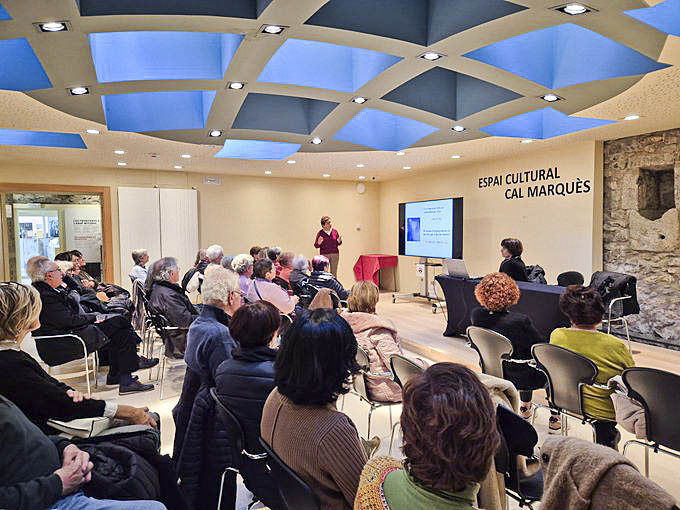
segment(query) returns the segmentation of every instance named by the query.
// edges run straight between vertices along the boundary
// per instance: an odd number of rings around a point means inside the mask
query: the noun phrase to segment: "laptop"
[[[441,261],[446,271],[449,276],[454,277],[468,279],[470,278],[466,266],[464,259],[452,259],[448,258]]]

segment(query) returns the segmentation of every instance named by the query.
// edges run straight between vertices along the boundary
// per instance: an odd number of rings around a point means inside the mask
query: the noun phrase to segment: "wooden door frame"
[[[102,232],[103,261],[102,266],[102,281],[110,282],[114,282],[114,271],[113,250],[112,233],[111,188],[104,186],[93,186],[46,184],[10,183],[0,183],[0,192],[4,193],[19,192],[37,192],[63,194],[82,194],[99,195],[101,199]]]

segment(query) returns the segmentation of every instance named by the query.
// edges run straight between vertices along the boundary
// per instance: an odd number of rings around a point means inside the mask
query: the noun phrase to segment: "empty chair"
[[[680,455],[668,449],[680,451],[680,428],[678,424],[679,413],[676,398],[680,393],[680,376],[675,374],[652,368],[635,368],[626,369],[622,375],[623,380],[629,391],[629,396],[642,404],[645,412],[647,441],[632,439],[624,444],[623,455],[630,444],[639,444],[645,447],[645,475],[649,477],[649,451],[652,447],[655,453],[660,452],[680,459]]]
[[[425,369],[425,368],[406,357],[398,354],[395,354],[390,357],[390,364],[395,381],[403,388],[408,381],[413,377],[422,373]]]
[[[508,359],[513,351],[512,343],[504,336],[494,331],[479,327],[473,326],[467,327],[467,334],[470,345],[479,355],[481,368],[483,373],[504,379],[503,360]]]
[[[584,281],[584,276],[580,272],[574,271],[568,271],[562,273],[558,275],[557,280],[557,285],[561,286],[566,287],[570,285],[583,285]]]
[[[90,375],[93,374],[95,389],[97,386],[97,380],[98,362],[97,351],[88,352],[84,340],[76,334],[63,334],[59,335],[34,336],[37,351],[40,358],[47,366],[47,372],[59,381],[85,376],[87,388],[87,396],[91,397],[91,390]],[[84,363],[84,371],[64,372],[58,374],[52,374],[51,369],[75,360],[82,360]],[[52,355],[56,351],[58,355]]]

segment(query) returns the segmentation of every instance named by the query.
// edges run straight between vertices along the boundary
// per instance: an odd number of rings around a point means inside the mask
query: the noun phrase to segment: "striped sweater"
[[[261,424],[261,436],[288,466],[307,482],[320,498],[321,506],[324,510],[352,510],[361,472],[367,459],[355,426],[345,414],[337,411],[334,405],[323,406],[301,406],[295,404],[274,389],[265,403]]]

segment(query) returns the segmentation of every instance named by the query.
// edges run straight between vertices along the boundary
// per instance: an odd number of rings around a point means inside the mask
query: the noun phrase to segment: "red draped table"
[[[396,291],[396,268],[398,264],[398,257],[393,255],[377,254],[361,255],[354,266],[354,274],[357,281],[366,280],[372,280],[376,285],[380,286],[380,280],[379,273],[381,269],[390,268],[394,268],[394,286]]]

